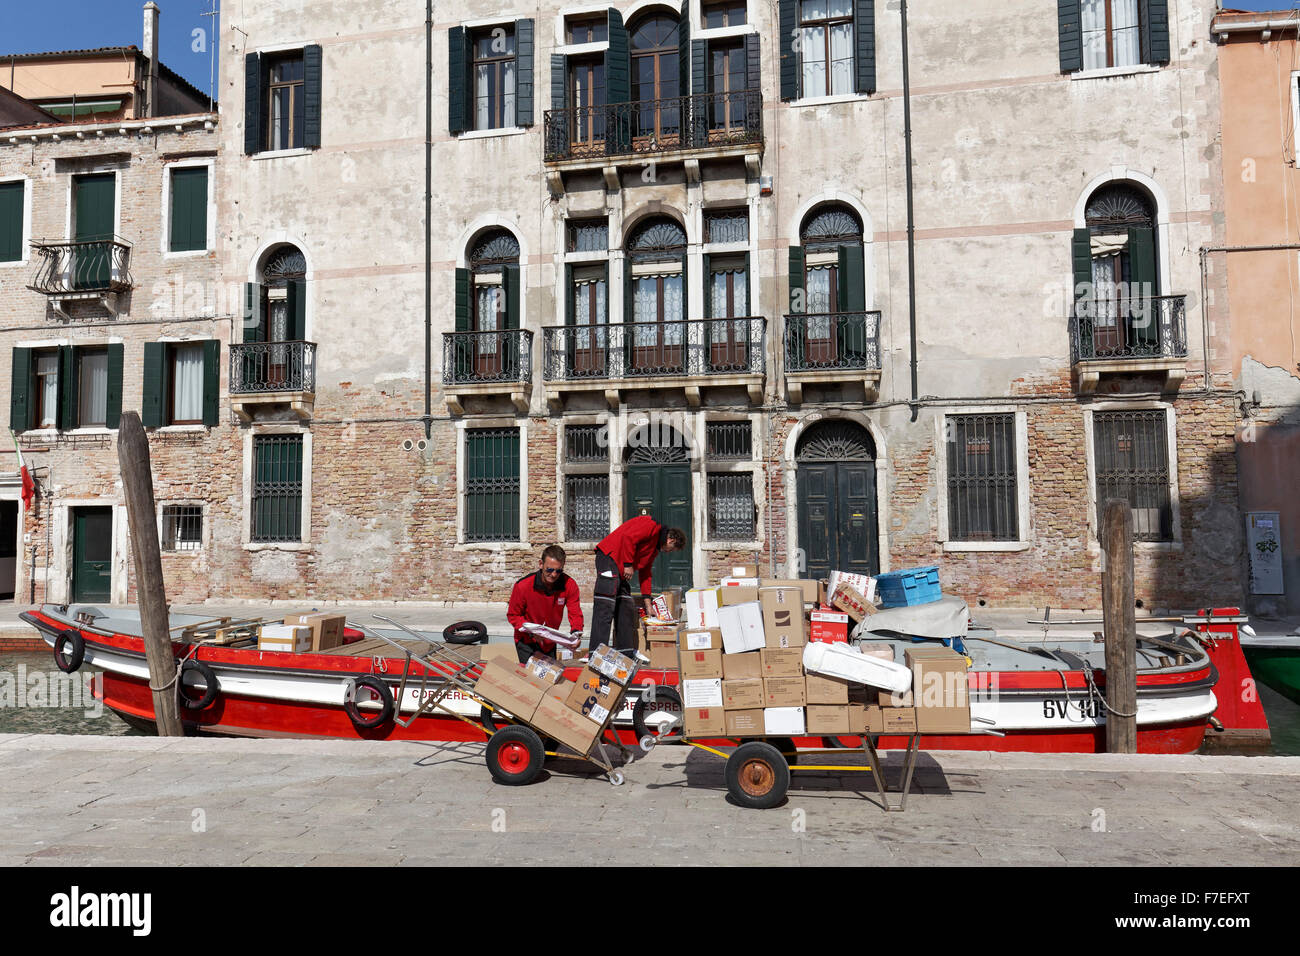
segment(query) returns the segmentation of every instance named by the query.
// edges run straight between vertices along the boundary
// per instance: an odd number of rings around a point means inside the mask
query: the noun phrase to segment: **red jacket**
[[[651,567],[659,552],[665,528],[649,516],[638,516],[623,523],[598,544],[597,549],[605,554],[621,569],[631,564],[638,572],[642,595],[651,596]]]
[[[524,623],[541,624],[558,629],[567,606],[571,631],[581,631],[584,623],[578,586],[574,580],[561,572],[552,588],[548,589],[542,574],[538,571],[519,579],[513,588],[507,611],[508,622],[515,628],[514,640],[536,645],[543,653],[554,654],[555,646],[553,642],[521,630]]]

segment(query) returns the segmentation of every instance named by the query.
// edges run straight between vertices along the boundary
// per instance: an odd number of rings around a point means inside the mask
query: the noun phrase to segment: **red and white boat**
[[[182,719],[189,732],[260,737],[482,741],[486,735],[473,723],[444,712],[422,715],[406,728],[389,716],[374,727],[360,726],[396,709],[407,718],[417,709],[421,677],[428,677],[426,688],[440,683],[439,666],[411,658],[410,677],[400,702],[395,699],[407,664],[406,655],[389,641],[348,628],[349,644],[323,652],[289,653],[174,640],[171,647],[178,663],[185,661],[183,700]],[[1098,693],[1105,689],[1103,646],[1088,637],[1032,644],[999,637],[990,630],[972,626],[964,639],[966,653],[975,661],[969,675],[973,735],[923,736],[922,749],[939,749],[1085,753],[1104,751],[1106,711]],[[1261,709],[1236,690],[1250,676],[1238,643],[1236,608],[1203,613],[1204,622],[1162,638],[1138,637],[1137,734],[1139,752],[1184,754],[1199,751],[1207,733],[1266,727]],[[45,604],[20,616],[41,632],[62,668],[92,667],[101,672],[104,704],[133,726],[154,730],[154,712],[139,615],[135,608]],[[672,705],[678,673],[643,667],[614,726],[622,743],[636,743],[639,731],[662,729],[680,714]],[[478,718],[481,706],[474,699],[453,693],[446,703],[466,718]],[[644,705],[634,726],[633,710],[646,683],[656,685],[655,705]],[[206,621],[195,616],[171,615],[172,634]],[[884,736],[878,744],[883,749],[902,749],[907,738]],[[821,737],[796,740],[796,746],[823,746]],[[910,646],[915,640],[901,636],[894,642]],[[475,654],[474,644],[458,649]]]

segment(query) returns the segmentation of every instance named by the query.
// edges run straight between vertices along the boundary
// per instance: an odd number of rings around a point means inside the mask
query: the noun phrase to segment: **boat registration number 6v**
[[[1100,720],[1104,718],[1104,702],[1094,698],[1088,698],[1083,700],[1071,701],[1047,699],[1043,701],[1042,710],[1044,718],[1051,719],[1061,718],[1088,719]]]

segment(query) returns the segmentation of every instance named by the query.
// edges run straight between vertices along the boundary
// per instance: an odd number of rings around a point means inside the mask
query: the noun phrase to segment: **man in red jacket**
[[[507,611],[508,622],[515,628],[514,638],[520,663],[526,662],[533,653],[540,652],[552,657],[556,656],[556,643],[524,630],[522,625],[531,623],[558,629],[567,607],[571,632],[580,640],[584,622],[578,587],[575,581],[563,572],[566,556],[564,550],[557,545],[551,545],[543,551],[538,571],[527,575],[517,581],[513,588]]]
[[[601,644],[608,644],[616,650],[634,650],[636,645],[637,616],[629,579],[634,571],[639,577],[641,596],[647,615],[651,614],[652,581],[650,569],[659,553],[679,551],[686,545],[685,534],[680,529],[663,527],[653,517],[642,515],[624,522],[597,545],[595,560],[596,578],[593,601],[593,621],[590,647],[593,651]],[[611,625],[615,628],[613,643],[609,639]]]

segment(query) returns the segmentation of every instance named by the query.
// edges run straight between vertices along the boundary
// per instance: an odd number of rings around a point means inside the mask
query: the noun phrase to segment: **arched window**
[[[1081,321],[1082,357],[1095,357],[1145,354],[1158,347],[1158,322],[1155,315],[1159,296],[1154,202],[1143,188],[1129,182],[1114,182],[1101,186],[1090,195],[1085,206],[1085,228],[1075,230],[1073,248],[1076,312]]]
[[[282,245],[271,248],[264,257],[259,272],[259,288],[260,307],[255,318],[245,327],[245,341],[253,342],[264,341],[275,342],[302,341],[306,334],[306,258],[296,246]]]
[[[629,369],[630,374],[670,374],[684,371],[684,321],[686,317],[686,235],[681,225],[669,217],[654,217],[637,226],[627,241],[625,308],[627,321],[632,323]]]
[[[687,93],[680,84],[680,28],[678,16],[657,10],[630,24],[629,32],[631,101],[639,105],[632,117],[634,146],[638,143],[645,145],[652,141],[659,148],[681,140],[681,112],[678,97]]]
[[[461,347],[458,352],[458,373],[489,380],[499,378],[513,369],[518,353],[509,331],[519,329],[520,295],[519,242],[507,229],[492,228],[478,234],[470,243],[467,258],[468,268],[456,271],[456,331],[474,335],[461,337]]]
[[[791,311],[794,315],[792,345],[796,350],[796,367],[838,367],[850,356],[859,357],[865,355],[867,331],[863,226],[854,209],[840,203],[827,203],[815,207],[805,217],[800,229],[801,245],[790,248]]]

